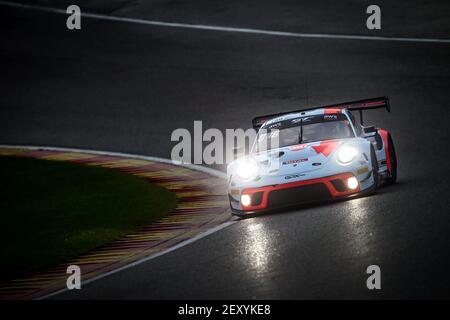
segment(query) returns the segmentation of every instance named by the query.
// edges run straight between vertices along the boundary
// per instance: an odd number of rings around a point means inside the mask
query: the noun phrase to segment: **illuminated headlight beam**
[[[354,160],[354,159],[358,153],[357,149],[353,148],[355,147],[347,146],[342,146],[339,150],[337,154],[337,160],[342,164],[347,164]]]
[[[240,179],[245,180],[250,180],[256,177],[258,173],[258,169],[257,165],[252,162],[248,161],[246,161],[239,164],[236,170],[236,173]]]

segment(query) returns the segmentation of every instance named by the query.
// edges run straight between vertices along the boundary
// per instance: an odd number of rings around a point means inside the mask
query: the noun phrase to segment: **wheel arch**
[[[382,150],[385,156],[387,170],[390,171],[392,170],[392,165],[391,160],[389,156],[389,151],[390,153],[388,140],[390,136],[389,130],[388,132],[387,130],[382,128],[378,128],[378,132],[381,137],[383,143]]]

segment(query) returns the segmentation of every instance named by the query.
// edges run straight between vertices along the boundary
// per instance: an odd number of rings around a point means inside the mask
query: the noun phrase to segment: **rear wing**
[[[255,130],[259,130],[264,123],[274,118],[282,116],[287,114],[296,113],[318,109],[327,108],[346,109],[350,111],[359,111],[361,120],[361,125],[363,122],[362,111],[366,110],[370,110],[384,108],[389,112],[391,110],[388,96],[382,96],[384,97],[379,97],[348,102],[345,102],[331,105],[319,106],[303,109],[267,115],[256,117],[252,120],[252,125]]]

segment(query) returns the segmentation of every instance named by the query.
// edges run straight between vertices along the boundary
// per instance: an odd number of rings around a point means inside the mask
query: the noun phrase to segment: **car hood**
[[[257,162],[261,175],[287,175],[285,174],[308,172],[321,169],[330,159],[332,155],[338,148],[342,142],[341,140],[326,140],[328,141],[315,142],[296,145],[281,148],[254,155],[253,159]]]

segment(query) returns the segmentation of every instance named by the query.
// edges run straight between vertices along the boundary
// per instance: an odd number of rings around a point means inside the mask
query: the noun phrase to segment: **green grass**
[[[162,217],[172,210],[176,204],[176,196],[172,192],[152,184],[145,180],[125,173],[105,168],[73,164],[68,162],[52,161],[6,156],[0,156],[0,179],[1,183],[0,220],[0,281],[2,282],[32,271],[66,261],[101,245],[108,243],[142,227]]]

